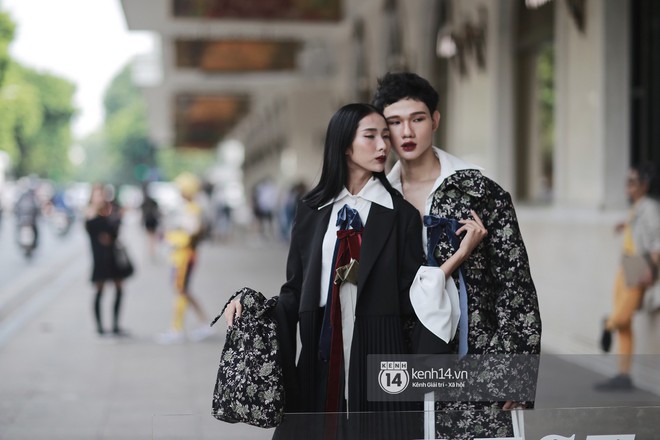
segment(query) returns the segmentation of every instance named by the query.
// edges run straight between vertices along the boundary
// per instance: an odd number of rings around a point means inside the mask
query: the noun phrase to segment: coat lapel
[[[309,294],[315,292],[319,292],[318,286],[321,286],[321,274],[322,246],[332,208],[332,204],[319,210],[312,208],[311,217],[310,221],[305,229],[304,235],[311,238],[309,245],[309,261],[302,263],[307,265],[307,276],[302,290],[303,294],[301,300],[300,311],[313,311],[318,309],[320,301],[319,295]],[[320,292],[320,294],[326,294],[326,292]]]
[[[386,208],[372,202],[367,223],[363,233],[360,257],[360,265],[358,277],[358,298],[371,271],[378,259],[382,249],[391,233],[394,224],[395,214],[395,210]]]

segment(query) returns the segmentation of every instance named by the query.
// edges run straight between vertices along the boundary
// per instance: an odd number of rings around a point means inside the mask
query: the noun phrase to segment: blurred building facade
[[[369,101],[378,77],[389,71],[411,70],[429,79],[441,94],[441,125],[436,141],[437,146],[486,168],[485,173],[513,194],[528,249],[544,318],[544,348],[561,353],[596,353],[601,320],[610,307],[611,287],[618,262],[619,238],[613,235],[613,224],[625,217],[624,183],[629,163],[660,158],[660,105],[660,89],[651,79],[660,77],[659,3],[647,0],[121,0],[130,30],[152,30],[161,36],[161,51],[143,62],[142,72],[156,66],[159,73],[143,84],[149,106],[150,130],[155,143],[164,146],[216,148],[229,138],[244,145],[243,178],[246,189],[265,178],[274,177],[282,187],[301,179],[311,185],[319,175],[325,128],[332,113],[345,102]],[[642,314],[635,322],[639,353],[660,353],[660,316]]]

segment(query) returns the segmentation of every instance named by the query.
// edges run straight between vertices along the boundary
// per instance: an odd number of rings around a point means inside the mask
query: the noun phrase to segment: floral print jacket
[[[458,220],[468,218],[472,209],[479,215],[488,231],[487,235],[463,265],[468,294],[469,326],[468,345],[470,354],[536,354],[540,353],[541,323],[536,292],[532,279],[527,255],[510,195],[496,183],[476,170],[461,170],[447,178],[434,194],[430,211],[434,215]],[[440,265],[455,252],[447,239],[441,239],[433,254]]]
[[[462,269],[467,286],[468,304],[468,354],[498,355],[503,354],[540,354],[541,322],[536,291],[530,272],[529,262],[510,195],[496,183],[476,170],[458,170],[446,179],[434,193],[430,210],[430,214],[458,220],[468,218],[472,208],[480,217],[489,233],[463,264]],[[499,437],[513,435],[511,413],[500,408],[503,402],[461,401],[438,401],[436,405],[436,426],[438,438],[467,439],[478,437]],[[518,365],[514,363],[506,364],[508,373],[496,378],[497,374],[475,379],[489,387],[493,384],[516,387],[536,384],[536,371],[528,365]],[[433,253],[440,265],[454,253],[449,240],[443,236]],[[454,272],[453,277],[458,286],[458,275]],[[529,408],[534,402],[528,401],[524,404]],[[493,367],[490,372],[503,370]]]

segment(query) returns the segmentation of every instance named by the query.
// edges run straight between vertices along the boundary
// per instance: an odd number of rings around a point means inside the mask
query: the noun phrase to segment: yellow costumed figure
[[[201,324],[198,328],[192,331],[189,336],[191,340],[201,340],[212,334],[212,330],[208,323],[208,319],[197,299],[190,292],[190,280],[197,258],[197,246],[202,232],[202,207],[194,200],[201,187],[198,178],[189,173],[182,173],[174,181],[179,190],[184,203],[176,213],[172,222],[172,226],[165,234],[165,239],[171,249],[172,276],[176,294],[172,324],[169,331],[159,336],[159,342],[164,343],[182,342],[185,338],[184,320],[188,305],[191,305]]]

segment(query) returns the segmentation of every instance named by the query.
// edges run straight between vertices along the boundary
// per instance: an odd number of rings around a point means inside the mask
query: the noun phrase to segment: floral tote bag
[[[218,317],[213,320],[212,325],[222,316],[228,304],[235,298],[240,297],[243,310],[241,315],[227,331],[225,343],[221,355],[212,402],[212,415],[219,420],[231,423],[244,423],[265,428],[270,428],[279,425],[284,415],[284,390],[282,370],[278,360],[278,343],[276,335],[276,323],[268,312],[277,304],[277,298],[267,299],[260,293],[245,286],[229,300]]]

